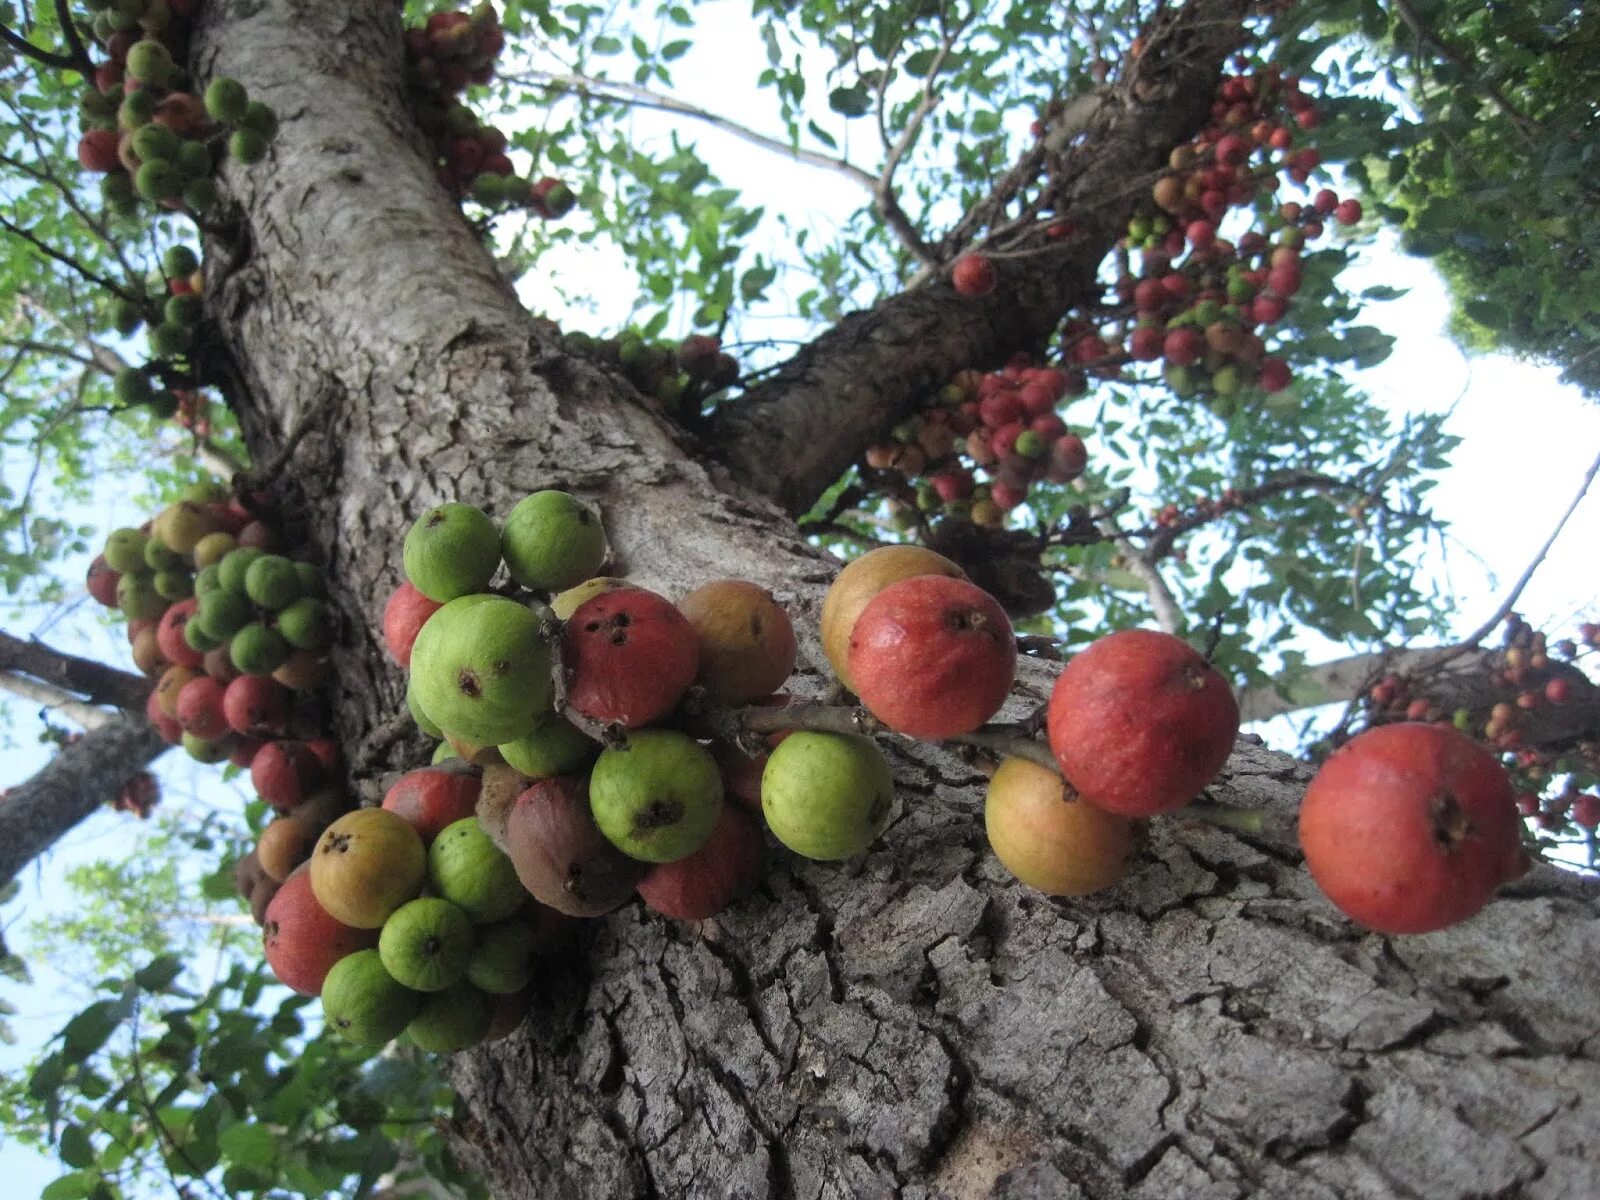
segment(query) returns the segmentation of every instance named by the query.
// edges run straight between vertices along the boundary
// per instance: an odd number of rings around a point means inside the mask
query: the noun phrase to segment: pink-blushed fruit
[[[87,588],[91,596],[104,607],[114,608],[118,607],[117,587],[122,575],[112,569],[102,555],[96,557],[91,563],[87,573]]]
[[[252,784],[260,798],[281,813],[298,807],[321,779],[320,764],[301,742],[273,741],[264,744],[254,756],[250,767]]]
[[[725,805],[707,842],[701,848],[683,859],[654,866],[638,885],[639,894],[650,908],[667,916],[683,920],[708,919],[757,886],[764,875],[764,843],[759,825],[749,813],[735,806]]]
[[[206,675],[198,675],[184,685],[178,695],[175,713],[176,719],[185,732],[206,740],[216,739],[227,733],[229,728],[223,709],[224,688],[215,680]]]
[[[677,607],[693,628],[698,640],[698,668],[696,680],[711,701],[733,705],[744,704],[777,691],[794,670],[798,646],[788,614],[771,594],[757,584],[741,580],[721,580],[705,584],[681,598]]]
[[[1177,808],[1189,802],[1216,776],[1231,750],[1239,727],[1239,708],[1226,681],[1197,651],[1173,635],[1145,630],[1122,630],[1099,639],[1069,661],[1055,685],[1048,708],[1049,743],[1069,783],[1092,804],[1125,816],[1147,816]]]
[[[1074,896],[1088,894],[1112,886],[1125,875],[1135,842],[1131,821],[1090,804],[1069,791],[1058,774],[1021,758],[1004,758],[992,779],[986,796],[985,823],[989,843],[1002,864],[1022,882],[1049,895]]]
[[[382,629],[386,647],[390,655],[402,667],[409,668],[412,647],[422,626],[443,604],[426,597],[408,581],[404,581],[389,598],[383,616]]]
[[[540,902],[570,916],[598,916],[626,904],[649,865],[627,857],[607,840],[594,822],[584,782],[570,777],[554,777],[539,781],[518,797],[507,815],[505,825],[505,848],[524,887]]]
[[[952,285],[958,294],[971,297],[984,296],[994,291],[998,282],[998,273],[991,259],[982,254],[970,253],[958,258],[952,267]]]
[[[641,588],[626,588],[597,595],[575,610],[564,631],[564,664],[569,675],[567,698],[569,706],[589,719],[604,724],[617,723],[629,729],[645,726],[670,714],[695,678],[699,664],[697,634],[687,619],[665,598]]]
[[[184,630],[189,620],[193,618],[198,606],[198,600],[191,597],[171,605],[160,619],[156,628],[157,641],[163,656],[169,663],[194,669],[203,668],[204,655],[190,646],[185,640]]]
[[[382,806],[402,816],[415,828],[425,844],[429,844],[448,826],[461,819],[474,815],[480,789],[480,779],[476,775],[429,767],[408,772],[393,784],[385,795]]]
[[[289,692],[266,676],[240,676],[229,682],[223,694],[223,711],[228,727],[238,733],[256,737],[281,736],[286,730],[289,717]]]
[[[1330,757],[1308,787],[1300,808],[1299,834],[1307,865],[1317,885],[1339,909],[1369,928],[1395,934],[1433,932],[1466,919],[1482,908],[1515,865],[1521,841],[1514,791],[1506,771],[1487,750],[1447,725],[1398,723],[1365,730]]]
[[[263,930],[266,961],[280,982],[303,995],[318,995],[329,970],[345,956],[377,945],[378,931],[353,928],[334,919],[318,903],[312,890],[309,872],[302,870],[286,879],[266,907]]]
[[[850,637],[849,670],[861,700],[871,712],[893,730],[916,737],[934,739],[958,736],[978,728],[1002,707],[1015,675],[1016,643],[1010,622],[994,597],[966,581],[931,575],[905,579],[883,590],[864,607]]]
[[[182,741],[183,729],[176,720],[162,709],[157,691],[152,690],[147,697],[145,708],[146,715],[163,740],[170,745],[175,745]]]
[[[848,663],[851,634],[858,619],[869,602],[888,586],[908,578],[925,575],[938,575],[964,579],[966,575],[957,564],[934,551],[915,545],[879,547],[850,562],[840,572],[825,595],[820,621],[821,638],[825,654],[836,675],[847,688],[852,686]]]

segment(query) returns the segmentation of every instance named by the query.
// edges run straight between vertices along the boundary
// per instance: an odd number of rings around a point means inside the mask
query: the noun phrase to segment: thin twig
[[[49,51],[37,46],[6,26],[0,24],[0,40],[24,56],[42,65],[59,70],[84,71],[85,63],[72,57]]]
[[[1542,124],[1526,115],[1510,101],[1498,87],[1479,76],[1474,62],[1426,26],[1410,0],[1393,0],[1396,13],[1411,30],[1420,44],[1431,46],[1480,88],[1511,122],[1525,145],[1533,145],[1546,131]]]

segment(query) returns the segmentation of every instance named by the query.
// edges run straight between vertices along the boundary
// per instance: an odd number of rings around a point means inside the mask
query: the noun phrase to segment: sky
[[[1367,318],[1399,339],[1390,359],[1355,379],[1397,414],[1455,409],[1447,429],[1463,439],[1433,500],[1436,511],[1452,524],[1449,542],[1426,556],[1420,569],[1447,577],[1459,602],[1453,631],[1465,634],[1492,612],[1571,498],[1600,441],[1600,410],[1557,382],[1554,370],[1498,357],[1467,357],[1442,335],[1448,310],[1444,290],[1424,261],[1398,256],[1384,238],[1344,277],[1352,289],[1383,283],[1409,289],[1402,299],[1371,307]],[[28,919],[61,904],[68,894],[62,879],[69,866],[126,849],[132,818],[101,811],[72,832],[45,861],[24,873],[22,900],[6,907],[7,936],[35,969],[41,982],[28,990],[0,980],[0,995],[24,1010],[13,1022],[21,1043],[0,1049],[0,1070],[15,1072],[80,1005],[63,978],[43,967],[24,930]],[[843,218],[860,203],[861,194],[836,176],[753,148],[725,133],[701,128],[695,132],[705,159],[726,180],[744,189],[746,203],[791,209],[798,195],[820,225]],[[1579,618],[1600,619],[1593,548],[1600,543],[1600,498],[1591,495],[1575,516],[1518,607],[1536,625],[1569,629]],[[691,101],[762,124],[763,101],[750,99],[765,58],[755,49],[730,46],[728,33],[702,38],[678,67],[678,94]],[[593,314],[570,318],[572,327],[610,331],[627,313],[630,297],[605,280],[627,276],[601,253],[563,247],[539,271],[572,278],[577,271],[593,281]],[[219,773],[175,753],[163,757],[157,768],[169,809],[239,811],[245,796],[237,785],[222,784]],[[100,622],[91,602],[54,627],[48,639],[62,648],[131,668],[121,627]],[[0,787],[23,780],[44,763],[48,752],[33,742],[39,726],[26,703],[10,701],[9,746],[0,751]],[[63,1168],[12,1144],[0,1144],[7,1195],[32,1196]],[[117,489],[109,488],[81,513],[68,514],[103,531],[138,521]],[[640,113],[633,132],[640,145],[662,145],[669,122],[663,115]],[[531,307],[560,318],[552,295],[535,274],[523,288]],[[706,29],[750,29],[744,4],[724,4],[740,21],[707,20]],[[791,337],[796,330],[775,321],[764,333]],[[6,481],[16,483],[19,461],[5,460]],[[14,633],[32,629],[7,621]]]

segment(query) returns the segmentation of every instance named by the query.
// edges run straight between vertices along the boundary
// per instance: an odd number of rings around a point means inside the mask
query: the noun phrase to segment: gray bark
[[[1007,881],[982,843],[980,778],[957,760],[931,751],[896,757],[900,811],[878,848],[850,867],[811,865],[777,853],[765,889],[714,922],[678,926],[633,907],[591,926],[578,954],[550,964],[538,1012],[514,1038],[451,1060],[462,1103],[452,1132],[499,1197],[1216,1196],[1590,1196],[1599,1193],[1595,995],[1600,933],[1593,893],[1550,872],[1531,876],[1479,918],[1443,935],[1394,941],[1360,934],[1319,899],[1284,829],[1252,841],[1177,819],[1159,823],[1130,882],[1085,902],[1048,901]],[[195,61],[203,78],[226,72],[279,110],[284,127],[265,164],[227,172],[244,221],[235,235],[209,239],[207,305],[254,462],[270,463],[292,429],[311,431],[270,486],[296,538],[326,567],[348,631],[338,655],[338,728],[360,788],[427,757],[401,706],[404,679],[383,653],[377,627],[410,519],[435,501],[458,498],[499,514],[533,488],[569,487],[602,505],[620,571],[673,597],[718,575],[756,578],[788,604],[805,642],[797,691],[821,691],[815,615],[831,570],[771,503],[698,463],[687,440],[622,380],[565,351],[552,326],[525,315],[435,183],[397,101],[399,18],[389,4],[306,5],[287,0],[216,0],[204,8]],[[1219,796],[1288,818],[1306,777],[1290,760],[1242,746]],[[1017,705],[1042,696],[1050,679],[1030,666]]]
[[[100,805],[110,802],[120,787],[169,747],[142,716],[121,716],[85,733],[81,739],[63,747],[56,757],[33,777],[13,787],[0,800],[0,888]]]

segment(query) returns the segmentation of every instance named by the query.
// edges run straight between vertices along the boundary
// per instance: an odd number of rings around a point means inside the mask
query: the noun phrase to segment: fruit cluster
[[[148,819],[160,798],[160,786],[151,773],[140,771],[123,784],[114,797],[111,806],[114,811],[131,813],[140,819]]]
[[[689,335],[681,343],[653,342],[631,328],[614,338],[597,339],[579,332],[566,334],[567,341],[577,349],[617,364],[643,393],[656,397],[668,411],[681,419],[693,419],[702,413],[707,398],[739,381],[740,367],[734,358],[722,350],[719,338],[700,334]]]
[[[275,530],[217,484],[199,483],[143,527],[113,530],[88,572],[88,589],[95,599],[127,616],[134,661],[141,671],[155,680],[145,712],[162,737],[205,764],[227,760],[249,771],[261,799],[282,813],[294,810],[339,776],[338,748],[322,736],[328,716],[314,690],[326,679],[333,626],[320,574],[313,565],[270,552],[279,540]],[[310,848],[303,837],[294,838],[267,827],[258,863],[268,877],[279,883]],[[325,798],[300,816],[300,824],[317,832],[349,803]]]
[[[518,178],[507,152],[508,140],[502,131],[482,121],[457,98],[471,84],[487,84],[494,76],[495,62],[504,47],[504,36],[493,8],[483,3],[470,12],[444,11],[431,14],[422,25],[405,30],[405,64],[408,104],[419,127],[432,139],[438,176],[445,189],[458,200],[468,196],[484,207],[525,206],[544,219],[558,218],[572,209],[576,198],[568,186],[551,176],[534,181]]]
[[[985,374],[961,371],[939,394],[935,404],[897,426],[889,438],[866,449],[866,466],[924,481],[915,488],[915,508],[927,515],[941,514],[992,528],[1004,523],[1004,514],[1025,501],[1030,486],[1042,478],[1061,485],[1079,477],[1088,465],[1084,439],[1069,430],[1056,411],[1063,399],[1083,394],[1084,383],[1080,372],[1031,365],[1026,356],[1018,356],[1001,370]],[[977,483],[973,468],[984,468],[989,482]]]

